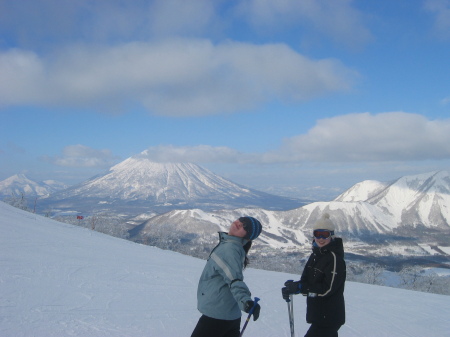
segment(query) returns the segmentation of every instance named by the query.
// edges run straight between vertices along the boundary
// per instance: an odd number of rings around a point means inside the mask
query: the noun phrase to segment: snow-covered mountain
[[[159,163],[150,160],[146,150],[140,154],[129,158],[114,166],[106,173],[54,194],[41,202],[47,207],[63,210],[73,210],[89,212],[104,210],[115,211],[133,215],[152,210],[160,213],[175,209],[188,209],[192,208],[213,209],[245,207],[255,207],[271,209],[292,209],[306,203],[295,199],[273,195],[241,186],[225,179],[197,165],[190,163]]]
[[[206,261],[169,251],[133,243],[83,228],[57,222],[41,216],[23,211],[0,202],[0,260],[1,275],[0,336],[13,337],[83,336],[90,337],[157,336],[170,337],[189,336],[201,314],[196,309],[196,293],[198,280]],[[448,296],[358,283],[347,281],[345,289],[346,311],[346,323],[339,331],[340,335],[350,337],[420,337],[432,335],[447,336],[450,311]],[[287,279],[299,279],[299,273],[284,273],[253,269],[251,264],[244,272],[245,281],[255,296],[260,297],[261,314],[258,320],[249,322],[243,336],[274,337],[291,336],[286,303],[281,297],[280,288]],[[303,296],[298,295],[293,298],[296,336],[302,336],[309,327],[305,321],[306,304]],[[250,255],[251,262],[257,249],[252,248]],[[242,327],[246,317],[243,313]]]
[[[25,198],[32,197],[41,197],[46,196],[59,190],[67,188],[67,185],[53,180],[48,180],[40,182],[33,181],[23,174],[16,174],[0,182],[0,198],[8,198],[12,196],[19,196],[24,195]]]
[[[334,201],[350,202],[357,201],[365,201],[377,194],[388,186],[389,186],[389,183],[385,183],[373,180],[367,180],[356,184],[350,188],[334,199]]]
[[[419,226],[423,226],[427,228],[437,228],[448,229],[450,222],[450,210],[448,206],[450,203],[450,176],[448,171],[435,171],[428,173],[402,177],[390,183],[383,183],[372,181],[365,181],[355,185],[351,188],[336,198],[335,201],[344,202],[364,202],[375,206],[391,218],[392,224],[389,226],[393,229],[399,226],[410,226],[414,228]]]
[[[174,211],[154,217],[132,231],[132,239],[143,242],[149,237],[154,237],[159,233],[179,233],[179,238],[185,242],[192,241],[193,246],[214,241],[214,233],[217,229],[226,230],[232,220],[244,214],[258,218],[264,224],[260,242],[268,248],[297,249],[309,249],[312,226],[324,212],[329,213],[336,226],[336,233],[346,239],[347,251],[360,256],[367,255],[380,257],[385,256],[405,256],[426,257],[427,261],[441,262],[445,261],[450,262],[450,179],[448,171],[440,171],[430,173],[403,177],[391,183],[363,182],[355,185],[332,202],[315,202],[302,207],[286,211],[275,211],[260,209],[241,209],[207,212],[200,210]]]
[[[406,225],[414,226],[422,225],[428,228],[437,228],[448,229],[450,221],[450,177],[448,171],[438,171],[433,173],[402,177],[391,184],[381,192],[365,201],[382,209],[389,210],[389,214],[393,216],[396,223]]]

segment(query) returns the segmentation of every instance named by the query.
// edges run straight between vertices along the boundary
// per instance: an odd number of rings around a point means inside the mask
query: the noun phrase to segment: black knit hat
[[[247,233],[244,237],[245,239],[249,240],[253,240],[257,238],[260,234],[262,230],[262,226],[260,222],[256,219],[252,217],[246,216],[244,217],[240,217],[239,220],[243,225]]]

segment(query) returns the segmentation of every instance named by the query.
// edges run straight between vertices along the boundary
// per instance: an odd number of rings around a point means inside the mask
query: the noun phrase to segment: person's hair
[[[251,240],[247,242],[243,247],[246,255],[245,256],[244,265],[244,269],[246,268],[249,263],[248,254],[249,251],[252,245],[252,241]]]

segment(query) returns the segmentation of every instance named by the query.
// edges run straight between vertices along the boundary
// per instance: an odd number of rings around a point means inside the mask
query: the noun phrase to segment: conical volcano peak
[[[104,208],[113,205],[122,209],[138,207],[140,212],[155,210],[160,212],[175,209],[189,209],[194,208],[211,209],[247,207],[258,207],[270,209],[291,209],[303,205],[301,201],[269,194],[245,187],[225,179],[194,163],[166,162],[152,160],[146,150],[139,154],[128,158],[109,169],[105,174],[94,177],[78,185],[51,196],[46,202],[69,207],[79,207],[81,203],[93,210],[98,204]]]

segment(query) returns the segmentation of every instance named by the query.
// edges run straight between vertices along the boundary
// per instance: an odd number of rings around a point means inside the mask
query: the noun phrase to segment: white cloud
[[[254,153],[243,153],[227,147],[214,147],[205,145],[177,147],[170,145],[166,145],[151,147],[142,154],[155,161],[164,161],[207,163],[266,164],[296,163],[300,164],[323,163],[334,163],[339,165],[347,163],[404,162],[450,159],[450,119],[438,120],[428,120],[422,115],[400,112],[391,112],[376,114],[364,113],[352,114],[320,120],[308,133],[285,139],[282,146],[276,150],[260,154]]]
[[[270,31],[281,31],[294,30],[299,27],[308,27],[308,30],[317,31],[326,36],[330,37],[334,42],[352,47],[357,47],[368,42],[373,37],[364,24],[363,13],[352,7],[352,0],[304,0],[300,1],[296,0],[281,0],[277,1],[269,0],[244,0],[239,7],[239,12],[246,17],[255,27],[258,32],[263,28]]]
[[[112,47],[74,47],[68,48],[53,56],[44,58],[30,52],[17,50],[0,53],[0,71],[2,75],[0,87],[0,104],[7,105],[36,104],[62,106],[95,106],[114,111],[129,103],[140,103],[156,114],[176,116],[208,115],[254,108],[273,99],[284,101],[302,101],[334,91],[348,90],[357,74],[333,59],[313,60],[300,55],[284,44],[259,45],[231,42],[214,45],[209,40],[189,39],[174,39],[158,43],[130,43]]]
[[[171,145],[162,145],[158,146],[150,147],[149,148],[137,156],[143,156],[148,158],[149,160],[157,162],[181,162],[204,163],[242,163],[250,161],[253,162],[258,160],[254,156],[242,153],[228,147],[215,147],[207,145],[189,146],[183,146],[179,147]]]
[[[450,0],[426,0],[424,4],[425,9],[430,12],[435,16],[434,28],[437,34],[446,39],[450,38]]]
[[[127,41],[141,41],[175,35],[180,36],[205,35],[211,32],[211,28],[217,25],[220,18],[215,7],[217,2],[208,0],[198,0],[194,1],[176,0],[130,1],[114,0],[102,1],[80,0],[75,1],[69,0],[24,0],[2,2],[0,14],[0,35],[14,41],[18,46],[39,49],[81,41],[86,41],[90,43],[115,43]]]
[[[148,20],[152,33],[157,36],[174,35],[202,34],[203,31],[208,31],[208,27],[213,26],[218,19],[215,6],[215,1],[207,0],[185,1],[187,0],[158,0],[153,2],[150,6],[148,14]]]
[[[104,149],[100,150],[94,149],[83,145],[77,144],[79,145],[72,145],[64,147],[62,155],[53,157],[47,156],[40,159],[51,163],[58,166],[69,167],[89,167],[106,168],[111,166],[115,164],[118,158],[112,154],[110,150]]]
[[[42,86],[40,84],[44,79],[45,67],[41,59],[35,53],[14,49],[4,52],[0,52],[0,106],[20,103],[24,105],[41,101],[43,98]]]
[[[373,115],[368,113],[350,114],[337,117],[319,120],[316,126],[306,134],[293,137],[285,140],[283,146],[277,151],[265,155],[265,162],[300,162],[304,161],[323,162],[360,162],[383,161],[411,161],[432,159],[437,160],[450,158],[450,119],[432,121],[421,115],[401,112],[392,112]]]
[[[60,45],[82,40],[92,43],[113,43],[135,41],[147,41],[168,36],[201,37],[215,38],[226,35],[228,30],[232,30],[239,26],[251,27],[254,33],[272,36],[274,31],[291,31],[306,27],[307,36],[319,33],[330,38],[338,43],[352,46],[366,43],[372,37],[365,25],[363,14],[353,6],[351,0],[278,0],[246,0],[234,1],[214,0],[197,0],[193,1],[179,0],[122,1],[118,0],[99,1],[81,0],[74,1],[68,0],[22,0],[4,2],[0,15],[0,35],[7,36],[9,40],[15,40],[17,46],[41,49],[55,44]]]

